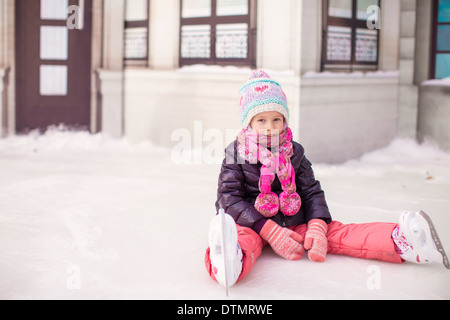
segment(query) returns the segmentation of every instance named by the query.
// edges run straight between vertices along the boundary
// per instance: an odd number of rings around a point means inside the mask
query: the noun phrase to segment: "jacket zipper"
[[[284,215],[281,215],[281,223],[282,221],[281,225],[282,227],[286,227],[286,223]]]

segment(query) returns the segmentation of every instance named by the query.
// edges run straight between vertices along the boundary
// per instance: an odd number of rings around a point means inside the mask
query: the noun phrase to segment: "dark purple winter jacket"
[[[216,210],[223,208],[227,214],[231,215],[238,225],[251,228],[259,234],[267,219],[260,214],[254,207],[255,200],[260,193],[258,186],[260,174],[261,163],[254,164],[250,164],[241,158],[237,150],[238,143],[236,140],[225,149],[226,156],[222,165],[218,183],[218,194],[216,204]],[[279,225],[283,227],[288,227],[307,223],[313,219],[322,219],[329,224],[332,220],[320,182],[315,179],[314,173],[311,167],[311,163],[304,155],[304,149],[300,144],[293,142],[294,155],[290,159],[296,173],[296,180],[297,191],[302,200],[302,205],[300,210],[296,215],[289,217],[280,212],[275,216],[270,218]],[[277,175],[272,185],[272,191],[278,195],[282,192],[281,184]]]

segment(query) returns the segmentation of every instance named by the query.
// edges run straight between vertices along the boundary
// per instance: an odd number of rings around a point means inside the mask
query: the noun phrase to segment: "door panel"
[[[90,123],[91,37],[91,16],[92,0],[16,0],[16,103],[17,117],[16,128],[18,132],[35,128],[44,129],[50,125],[57,125],[63,123],[68,126],[88,128]],[[69,29],[67,25],[68,13],[68,5],[80,5],[82,9],[83,27],[79,29]]]

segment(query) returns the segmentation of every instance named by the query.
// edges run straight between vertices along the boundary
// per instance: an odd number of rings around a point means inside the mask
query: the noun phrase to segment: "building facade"
[[[450,150],[450,95],[448,81],[442,79],[450,76],[450,2],[445,0],[121,0],[0,0],[0,122],[3,136],[61,123],[136,141],[150,140],[156,144],[169,147],[174,144],[173,133],[179,128],[198,135],[212,129],[222,132],[240,128],[238,91],[253,68],[263,68],[283,85],[291,111],[290,122],[296,140],[303,144],[312,160],[336,163],[357,157],[368,151],[385,146],[397,136],[430,140],[446,150]],[[200,121],[202,125],[200,134],[195,126]]]

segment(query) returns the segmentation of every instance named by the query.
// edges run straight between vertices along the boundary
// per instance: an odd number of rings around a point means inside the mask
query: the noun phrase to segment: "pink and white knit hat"
[[[289,121],[289,110],[287,104],[287,99],[279,83],[271,79],[267,73],[261,70],[257,70],[252,72],[248,80],[240,91],[240,103],[241,123],[243,128],[246,129],[249,125],[253,117],[262,112],[272,111],[276,111],[280,113],[284,116],[286,123]]]

